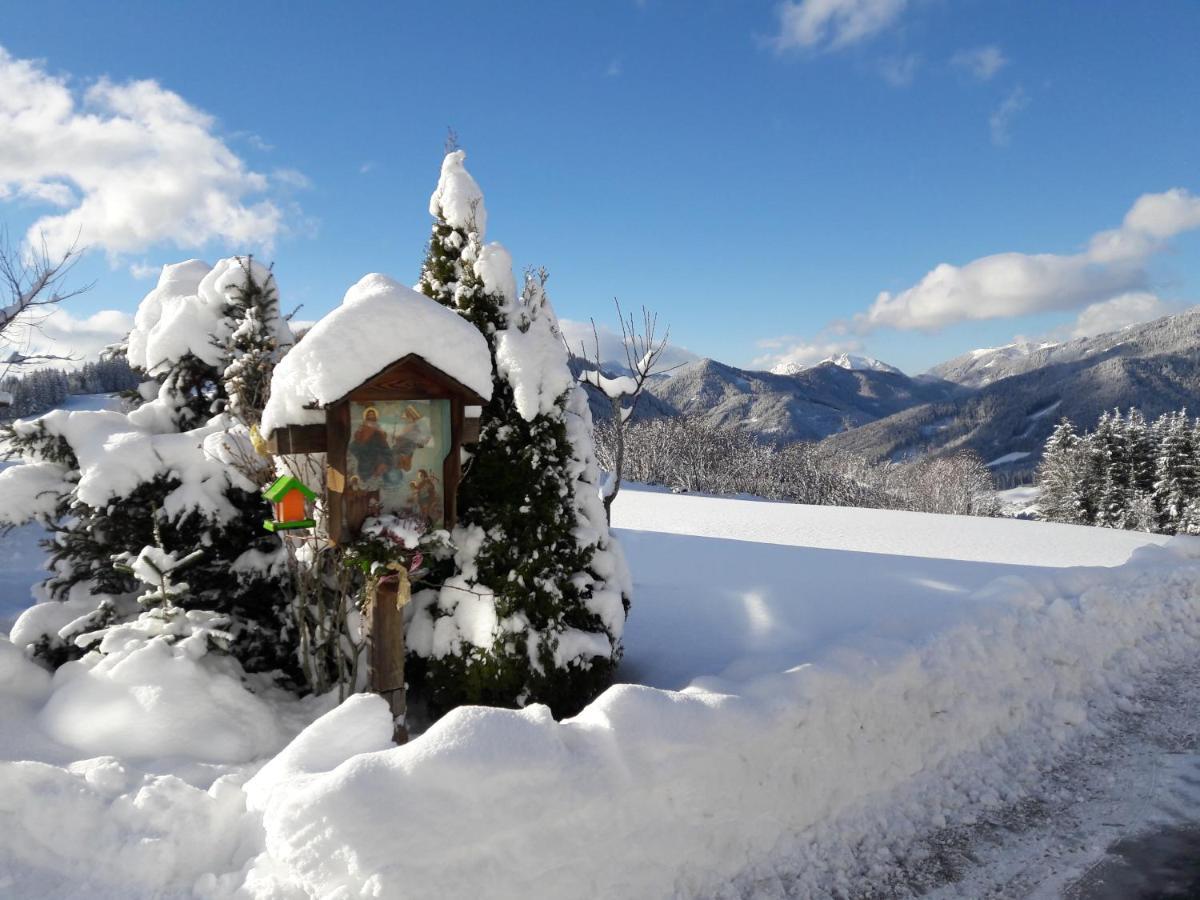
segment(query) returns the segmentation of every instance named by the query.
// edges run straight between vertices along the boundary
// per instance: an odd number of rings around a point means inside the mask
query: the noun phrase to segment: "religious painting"
[[[347,482],[346,501],[350,508],[368,515],[389,514],[417,518],[437,528],[444,525],[443,463],[451,447],[451,403],[445,399],[354,402],[350,402],[350,438],[347,450]]]

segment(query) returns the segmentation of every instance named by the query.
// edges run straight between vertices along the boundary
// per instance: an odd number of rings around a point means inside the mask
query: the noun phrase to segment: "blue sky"
[[[488,201],[489,239],[504,242],[519,263],[548,266],[552,299],[563,319],[611,318],[611,297],[659,311],[679,345],[742,366],[813,361],[829,349],[869,353],[913,373],[965,350],[1026,337],[1060,337],[1148,318],[1200,300],[1200,77],[1195,61],[1200,5],[1192,0],[1148,4],[1003,0],[800,0],[789,2],[614,0],[606,2],[408,4],[232,3],[12,4],[0,26],[0,112],[26,129],[0,128],[0,209],[15,238],[48,215],[80,228],[93,248],[77,276],[98,283],[70,307],[77,320],[106,309],[132,312],[158,266],[196,255],[209,260],[248,250],[275,264],[285,303],[312,319],[332,308],[363,273],[379,270],[413,283],[418,275],[446,128],[453,125]],[[1087,250],[1094,235],[1122,227],[1120,259]]]

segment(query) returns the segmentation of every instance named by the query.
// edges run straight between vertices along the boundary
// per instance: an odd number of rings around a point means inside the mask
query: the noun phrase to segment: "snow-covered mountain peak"
[[[831,364],[847,370],[856,371],[872,371],[902,374],[901,370],[874,358],[845,353],[830,356],[813,365],[804,365],[794,362],[781,362],[770,370],[772,374],[783,375],[792,375],[827,364]]]
[[[829,363],[848,370],[866,370],[902,374],[899,369],[872,357],[868,357],[843,353],[823,359],[818,365]]]

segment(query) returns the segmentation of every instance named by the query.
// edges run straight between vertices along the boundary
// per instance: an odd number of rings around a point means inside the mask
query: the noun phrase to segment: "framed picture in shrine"
[[[350,431],[346,451],[346,469],[345,504],[363,508],[368,515],[384,514],[415,518],[437,529],[445,525],[445,501],[444,464],[453,445],[451,400],[441,399],[375,400],[350,401],[349,406]]]
[[[326,452],[327,534],[334,544],[356,539],[366,519],[387,514],[420,520],[429,528],[452,528],[456,522],[457,492],[462,475],[462,445],[477,440],[482,397],[415,354],[408,354],[325,407],[325,426],[292,426],[274,431],[267,441],[276,453]]]

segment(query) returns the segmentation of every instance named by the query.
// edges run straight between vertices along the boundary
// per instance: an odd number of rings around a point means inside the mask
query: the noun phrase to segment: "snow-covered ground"
[[[392,748],[386,704],[361,696],[320,718],[272,760],[222,762],[188,757],[187,744],[173,743],[170,758],[137,753],[137,729],[84,741],[48,711],[79,675],[47,679],[0,642],[0,775],[0,895],[113,897],[568,897],[820,896],[886,884],[938,830],[961,828],[1037,793],[1044,777],[1086,740],[1117,731],[1147,686],[1194,655],[1200,639],[1200,541],[1060,525],[681,496],[625,487],[613,513],[636,582],[622,680],[572,721],[555,723],[544,710],[457,709],[404,748]],[[266,698],[272,725],[258,736],[281,743],[325,707]],[[153,698],[162,667],[108,674],[122,697]],[[160,704],[152,719],[161,730],[194,728],[187,704]],[[225,696],[244,713],[245,701],[227,685],[200,698],[209,710]],[[122,704],[116,711],[136,726],[138,709]]]
[[[1001,514],[1009,517],[1036,518],[1039,513],[1038,500],[1041,489],[1035,485],[1023,485],[997,492],[996,497],[1000,507]]]
[[[989,468],[1001,466],[1024,459],[1031,455],[1029,451],[1016,451],[1003,455],[985,464]]]
[[[1116,530],[879,510],[813,506],[672,494],[624,488],[614,508],[614,518],[635,578],[637,601],[628,621],[623,675],[627,680],[679,691],[695,679],[719,676],[738,683],[863,645],[875,656],[887,651],[902,652],[944,630],[978,617],[987,603],[971,595],[996,579],[1070,566],[1110,566],[1125,562],[1136,547],[1167,542],[1165,537]]]

